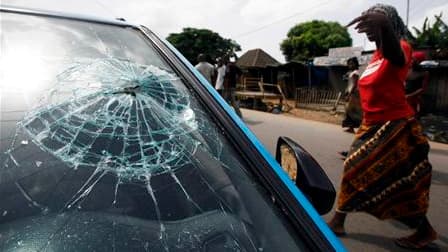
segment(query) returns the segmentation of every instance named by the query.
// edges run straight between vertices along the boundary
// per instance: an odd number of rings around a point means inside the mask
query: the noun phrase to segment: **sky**
[[[36,0],[31,2],[34,8],[48,9],[111,18],[121,17],[133,23],[145,25],[161,37],[165,38],[171,33],[180,33],[184,27],[188,27],[209,29],[220,34],[221,37],[235,40],[242,48],[240,55],[248,50],[261,48],[280,62],[286,62],[280,48],[280,43],[285,39],[290,28],[302,22],[314,20],[335,21],[345,25],[367,8],[377,3],[383,3],[395,6],[405,23],[406,19],[407,2],[409,1],[409,11],[408,28],[416,27],[421,29],[425,18],[429,17],[432,21],[434,16],[444,11],[443,20],[448,23],[448,0],[392,0],[388,1],[368,0],[227,0],[223,1],[213,0],[126,0],[80,0],[74,1]],[[358,34],[353,28],[349,28],[349,32],[353,40],[353,46],[360,46],[367,50],[374,49],[374,44],[370,43],[363,34]],[[0,4],[30,5],[30,1],[22,0],[0,0]]]

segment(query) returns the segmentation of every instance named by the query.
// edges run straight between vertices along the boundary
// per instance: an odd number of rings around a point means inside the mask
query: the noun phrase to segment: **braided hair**
[[[378,12],[382,13],[388,17],[391,23],[393,31],[397,35],[399,39],[409,39],[409,32],[400,16],[399,16],[397,11],[394,7],[390,5],[380,4],[376,4],[364,12],[367,13]]]

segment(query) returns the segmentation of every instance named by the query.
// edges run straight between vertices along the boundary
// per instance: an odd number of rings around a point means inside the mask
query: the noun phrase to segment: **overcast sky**
[[[299,23],[312,20],[336,21],[343,25],[345,25],[364,10],[376,3],[385,3],[395,6],[406,23],[406,0],[379,1],[375,0],[220,0],[126,0],[88,0],[68,1],[36,0],[31,2],[34,7],[58,10],[107,17],[122,17],[131,22],[145,25],[165,39],[171,33],[180,33],[184,27],[205,28],[218,33],[223,37],[232,39],[241,45],[242,49],[239,55],[250,49],[261,48],[279,61],[284,63],[284,57],[281,52],[279,45],[286,35],[290,28]],[[431,17],[444,11],[443,21],[448,21],[448,0],[409,0],[409,27],[421,28],[425,17]],[[373,44],[369,43],[364,35],[356,33],[353,28],[348,28],[355,46],[360,46],[366,49],[374,49]],[[2,4],[15,4],[30,3],[24,0],[0,0]]]

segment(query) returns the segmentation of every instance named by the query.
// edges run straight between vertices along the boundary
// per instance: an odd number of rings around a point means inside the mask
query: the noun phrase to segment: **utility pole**
[[[408,27],[409,19],[409,10],[410,0],[407,0],[406,15],[406,27]]]

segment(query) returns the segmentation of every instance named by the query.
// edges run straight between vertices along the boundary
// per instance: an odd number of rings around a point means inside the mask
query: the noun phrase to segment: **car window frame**
[[[237,116],[217,92],[198,73],[190,63],[169,43],[161,39],[154,33],[147,28],[122,21],[99,19],[82,16],[75,16],[61,13],[30,9],[17,8],[6,6],[0,6],[0,12],[4,12],[80,21],[130,28],[134,29],[142,34],[149,46],[156,50],[159,55],[176,73],[183,81],[198,97],[198,101],[208,112],[213,121],[217,123],[223,131],[235,150],[239,154],[253,174],[261,181],[261,185],[265,186],[272,195],[274,203],[285,213],[287,219],[291,221],[292,225],[306,245],[313,251],[346,251],[326,225],[322,226],[323,221],[306,198],[287,176],[278,164],[251,132]]]

